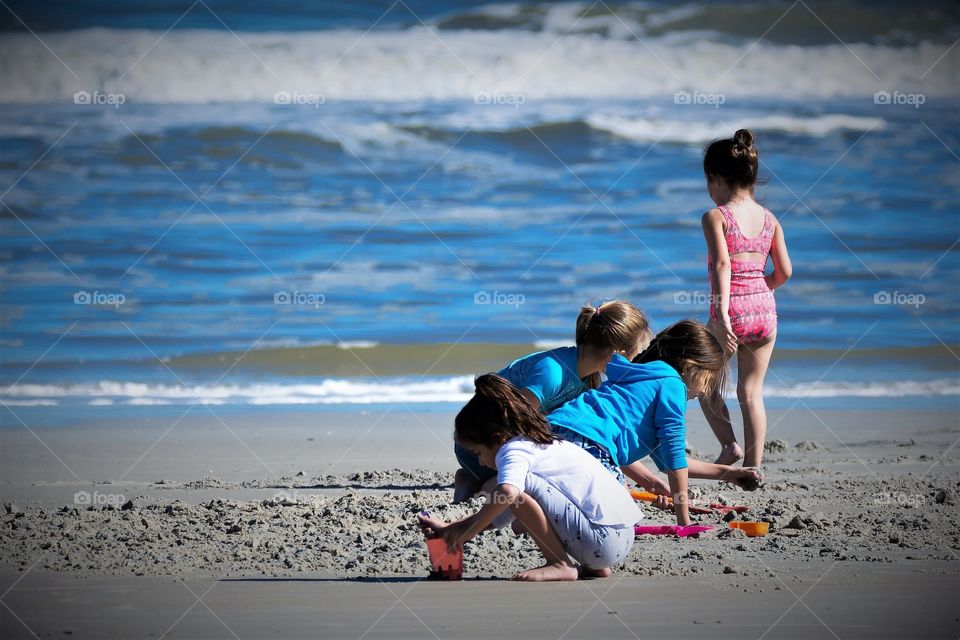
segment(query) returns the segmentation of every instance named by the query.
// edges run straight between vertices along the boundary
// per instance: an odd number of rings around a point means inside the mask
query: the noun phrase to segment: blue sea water
[[[421,374],[427,374],[430,402],[459,401],[469,389],[469,376],[436,377],[419,370],[391,380],[328,376],[306,380],[267,369],[226,374],[163,365],[180,357],[326,344],[366,344],[363,358],[376,363],[376,345],[421,344],[439,353],[456,343],[560,344],[571,341],[577,307],[615,297],[634,301],[661,327],[684,317],[705,319],[708,288],[700,216],[709,206],[700,163],[703,144],[745,125],[758,134],[762,163],[759,197],[782,220],[796,275],[777,295],[782,363],[769,380],[773,397],[791,398],[813,384],[821,397],[909,397],[957,406],[960,292],[960,126],[957,10],[937,3],[915,4],[908,11],[895,3],[463,3],[258,3],[233,1],[196,3],[12,3],[0,22],[0,235],[3,403],[61,409],[192,403],[205,393],[182,391],[182,383],[236,387],[216,397],[224,404],[378,402],[386,395],[406,401],[422,400]],[[875,353],[869,367],[848,356]]]

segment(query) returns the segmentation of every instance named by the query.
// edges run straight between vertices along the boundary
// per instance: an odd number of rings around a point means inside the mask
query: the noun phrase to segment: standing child
[[[708,268],[711,290],[710,322],[712,330],[728,353],[737,352],[738,371],[737,394],[743,417],[746,452],[737,443],[727,408],[721,395],[717,392],[700,398],[701,407],[722,448],[716,463],[730,465],[743,458],[744,467],[757,467],[761,464],[766,432],[766,417],[763,399],[763,383],[777,336],[777,316],[773,291],[790,279],[792,268],[782,228],[771,212],[753,198],[759,160],[752,131],[740,129],[731,138],[714,141],[705,151],[703,165],[709,196],[718,206],[702,215],[702,225],[708,251]],[[765,268],[768,257],[772,260],[773,272],[765,275]]]
[[[597,306],[586,306],[581,309],[576,322],[575,345],[535,353],[519,358],[497,373],[513,384],[534,409],[546,414],[587,390],[599,386],[600,374],[615,353],[631,359],[648,344],[652,336],[647,318],[641,310],[628,302],[613,300]],[[454,503],[462,501],[478,492],[486,481],[495,475],[495,471],[482,464],[475,455],[459,444],[455,444],[455,453],[461,468],[455,475]],[[666,485],[650,472],[637,479],[641,486],[656,493],[666,493]]]
[[[593,456],[574,444],[556,440],[545,417],[532,406],[510,382],[496,374],[486,374],[475,379],[476,393],[455,418],[455,438],[457,443],[477,455],[483,463],[496,471],[496,488],[484,506],[472,515],[450,524],[420,514],[419,521],[428,537],[442,537],[451,549],[461,546],[489,526],[499,516],[509,509],[536,543],[545,559],[544,566],[515,574],[514,580],[537,581],[577,580],[578,576],[604,577],[630,553],[634,538],[633,524],[643,516],[626,490]]]

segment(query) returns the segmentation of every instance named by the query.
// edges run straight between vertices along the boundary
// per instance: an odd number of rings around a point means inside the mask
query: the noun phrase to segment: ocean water
[[[621,297],[642,306],[659,329],[683,317],[706,319],[708,288],[700,216],[709,206],[700,164],[703,145],[744,126],[756,131],[762,159],[760,199],[782,220],[795,277],[777,294],[781,333],[766,393],[773,401],[894,402],[960,407],[960,256],[960,47],[960,12],[948,3],[548,3],[257,3],[236,1],[11,3],[0,19],[0,314],[0,399],[10,411],[60,420],[203,403],[233,407],[461,402],[469,395],[472,374],[497,368],[522,352],[571,342],[578,306]]]

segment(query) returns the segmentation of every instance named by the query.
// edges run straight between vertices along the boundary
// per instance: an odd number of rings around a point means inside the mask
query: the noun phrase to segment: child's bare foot
[[[469,472],[463,469],[458,469],[455,474],[454,481],[454,491],[453,504],[464,502],[474,496],[480,489],[479,485]]]
[[[577,568],[565,563],[554,563],[521,572],[513,576],[512,580],[537,582],[544,581],[575,581],[578,577],[578,572]]]
[[[612,571],[609,567],[600,569],[592,569],[581,566],[579,569],[579,578],[606,578],[612,576]]]
[[[528,532],[524,524],[519,520],[515,520],[512,522],[511,527],[515,535],[519,536]]]
[[[744,453],[738,443],[734,442],[723,447],[720,454],[714,464],[727,465],[731,465],[743,459]]]
[[[763,476],[759,469],[752,467],[737,470],[731,481],[735,484],[746,491],[755,491],[760,487],[763,481]]]

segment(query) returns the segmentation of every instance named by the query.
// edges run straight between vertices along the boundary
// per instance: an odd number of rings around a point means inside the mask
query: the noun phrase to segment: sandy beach
[[[764,488],[751,494],[722,483],[695,482],[697,501],[748,505],[750,518],[771,523],[769,535],[756,539],[728,530],[718,515],[696,516],[717,528],[694,539],[642,536],[612,578],[569,585],[516,585],[505,581],[514,571],[538,565],[540,557],[531,541],[505,530],[484,533],[465,548],[466,578],[462,583],[427,582],[427,555],[413,518],[421,509],[450,518],[480,504],[450,506],[453,457],[448,449],[451,413],[304,413],[272,417],[268,429],[261,416],[229,416],[221,423],[196,413],[160,439],[160,426],[119,432],[112,426],[3,432],[2,586],[5,637],[60,636],[105,637],[363,637],[699,637],[711,633],[765,637],[952,637],[960,630],[954,588],[960,576],[960,455],[951,447],[959,436],[955,412],[796,411],[773,413]],[[713,446],[701,416],[691,415],[691,449],[702,456]],[[666,513],[645,509],[649,523],[670,523]]]
[[[941,0],[0,0],[0,639],[960,639],[960,12]],[[462,581],[434,580],[417,513],[449,520],[481,507],[480,499],[452,505],[458,462],[452,452],[456,413],[476,396],[460,425],[462,444],[477,445],[489,464],[507,435],[549,439],[517,395],[480,374],[500,371],[545,415],[565,406],[577,412],[564,426],[604,443],[620,462],[666,451],[679,472],[683,443],[679,426],[684,397],[710,398],[722,386],[747,466],[764,444],[763,483],[757,491],[696,479],[688,486],[693,505],[743,507],[691,515],[712,529],[688,538],[622,534],[637,515],[618,485],[567,456],[517,470],[569,479],[555,486],[582,509],[597,535],[592,540],[560,495],[530,531],[546,522],[594,565],[622,558],[609,578],[540,584],[510,580],[517,573],[544,564],[534,541],[509,529],[486,531],[465,545]],[[685,405],[687,456],[709,461],[738,454],[730,432],[718,423],[716,436],[695,399]],[[714,333],[735,356],[721,386],[724,361],[703,328],[682,321],[715,318]],[[659,374],[625,370],[648,333],[662,336],[640,356]],[[547,548],[552,570],[529,575],[574,578],[557,547]],[[642,504],[642,525],[674,525],[676,515]],[[768,525],[767,534],[749,538],[730,518]],[[591,388],[601,372],[619,389]]]

